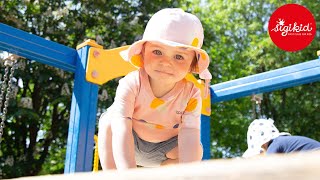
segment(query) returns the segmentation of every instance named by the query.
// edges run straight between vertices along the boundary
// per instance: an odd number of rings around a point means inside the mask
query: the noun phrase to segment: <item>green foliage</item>
[[[133,43],[142,37],[144,28],[153,13],[165,7],[181,7],[186,10],[197,15],[202,21],[205,32],[204,48],[209,54],[211,58],[210,70],[213,75],[212,85],[219,83],[311,60],[316,58],[315,52],[320,49],[319,33],[313,42],[304,50],[294,53],[285,52],[277,48],[268,36],[267,25],[270,16],[275,9],[287,3],[296,3],[305,5],[314,15],[319,23],[318,5],[320,1],[294,0],[286,1],[266,0],[248,1],[211,0],[179,1],[169,0],[152,2],[144,0],[132,1],[99,0],[95,1],[62,1],[6,0],[0,2],[0,22],[4,23],[42,37],[74,48],[88,38],[94,39],[106,49]],[[15,74],[16,79],[15,86],[19,87],[16,96],[10,99],[10,105],[0,152],[0,165],[3,165],[2,174],[5,178],[46,174],[63,173],[68,128],[69,112],[73,82],[73,75],[51,67],[37,63],[31,60],[19,60],[19,68]],[[319,140],[320,134],[318,130],[320,126],[319,97],[320,82],[318,82],[264,94],[261,107],[263,115],[274,119],[277,126],[281,131],[287,131],[296,135],[303,135]],[[246,130],[252,119],[253,107],[249,96],[235,100],[212,105],[211,125],[212,158],[227,158],[241,156],[246,148]],[[99,99],[97,119],[113,101],[118,78],[100,87],[99,96],[107,89],[108,99]],[[32,101],[31,106],[22,105],[22,101],[29,97]],[[23,83],[22,87],[19,82]]]
[[[315,16],[316,21],[319,22],[319,14],[316,5],[320,1],[282,1],[282,2],[270,0],[264,1],[260,0],[256,1],[234,1],[220,0],[218,1],[206,1],[206,5],[199,8],[199,16],[204,24],[205,34],[205,39],[204,48],[210,53],[211,61],[210,70],[213,75],[213,83],[215,84],[247,76],[307,61],[308,60],[316,59],[316,51],[320,49],[319,37],[319,33],[308,47],[301,51],[293,53],[285,52],[276,47],[269,37],[267,30],[268,21],[270,16],[275,9],[287,3],[297,3],[306,6]],[[282,131],[289,131],[291,134],[307,136],[319,140],[319,132],[316,130],[319,126],[319,94],[319,82],[297,87],[285,89],[269,93],[264,93],[264,99],[261,106],[263,116],[269,118],[273,118],[278,128]],[[223,158],[239,156],[246,150],[246,134],[247,128],[252,120],[252,115],[253,111],[250,97],[229,101],[212,105],[212,132],[211,136],[212,142],[212,158]]]

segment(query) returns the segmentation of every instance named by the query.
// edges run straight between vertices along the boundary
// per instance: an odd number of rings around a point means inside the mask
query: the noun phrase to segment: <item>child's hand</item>
[[[178,138],[179,156],[179,162],[184,163],[184,162],[188,162],[201,161],[203,155],[203,151],[200,140],[200,131],[199,129],[187,128],[181,128],[179,132]]]

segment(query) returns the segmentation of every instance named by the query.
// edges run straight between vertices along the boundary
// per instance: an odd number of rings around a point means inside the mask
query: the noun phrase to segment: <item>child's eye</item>
[[[184,59],[183,56],[179,55],[175,55],[175,59],[179,60],[183,60]]]
[[[153,50],[153,52],[152,50],[153,54],[158,55],[162,55],[162,52],[159,50]]]

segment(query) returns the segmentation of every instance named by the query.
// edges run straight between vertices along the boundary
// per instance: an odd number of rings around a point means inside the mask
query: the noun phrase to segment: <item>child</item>
[[[202,159],[203,150],[200,141],[200,120],[202,101],[200,91],[194,84],[184,79],[188,72],[198,73],[202,79],[211,80],[211,73],[207,70],[209,63],[208,53],[201,49],[203,41],[203,29],[200,20],[195,16],[185,12],[181,9],[163,9],[154,14],[147,24],[142,40],[138,41],[131,45],[127,51],[120,54],[134,65],[141,68],[120,79],[113,105],[101,117],[99,121],[99,130],[98,137],[100,161],[103,169],[121,169],[134,168],[138,165],[145,167],[153,167],[170,164],[198,161]]]
[[[255,119],[250,125],[248,129],[247,137],[248,149],[243,155],[243,157],[249,157],[260,154],[262,152],[266,152],[266,154],[281,153],[288,153],[301,151],[320,150],[320,142],[306,137],[300,136],[292,136],[288,133],[283,132],[279,134],[279,130],[273,125],[274,121],[271,119]]]

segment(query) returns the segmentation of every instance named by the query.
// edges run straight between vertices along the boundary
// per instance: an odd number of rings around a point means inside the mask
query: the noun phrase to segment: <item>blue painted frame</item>
[[[210,129],[211,125],[210,116],[207,116],[202,114],[201,117],[201,127],[200,131],[201,135],[201,143],[203,147],[203,160],[207,160],[211,158],[211,138]]]
[[[282,68],[258,74],[245,77],[214,85],[211,86],[211,102],[213,103],[230,100],[250,95],[273,91],[281,89],[300,85],[314,82],[320,80],[320,60],[318,59],[313,60]]]
[[[0,50],[6,51],[14,54],[68,71],[75,73],[75,77],[70,116],[69,128],[65,166],[65,173],[92,171],[93,138],[95,130],[98,86],[85,80],[85,73],[88,51],[90,47],[86,46],[77,51],[71,48],[45,39],[28,33],[1,23],[0,24]],[[271,71],[242,78],[214,85],[211,86],[211,103],[230,100],[254,94],[262,93],[309,83],[320,80],[320,58],[314,60],[286,67]],[[204,159],[209,159],[211,143],[210,136],[210,116],[201,115],[201,139],[204,149]]]
[[[87,58],[90,46],[86,46],[78,50],[78,54],[79,54],[76,65],[75,77],[74,86],[72,97],[69,126],[67,145],[66,157],[65,164],[65,173],[69,173],[87,171],[92,171],[92,161],[93,155],[94,139],[96,120],[96,115],[98,99],[98,85],[96,85],[86,81],[85,77],[86,75],[86,70]]]
[[[77,55],[77,51],[74,49],[43,38],[26,32],[9,26],[2,23],[0,23],[0,49],[23,57],[37,61],[41,63],[53,66],[62,69],[66,71],[75,72],[76,66]]]

